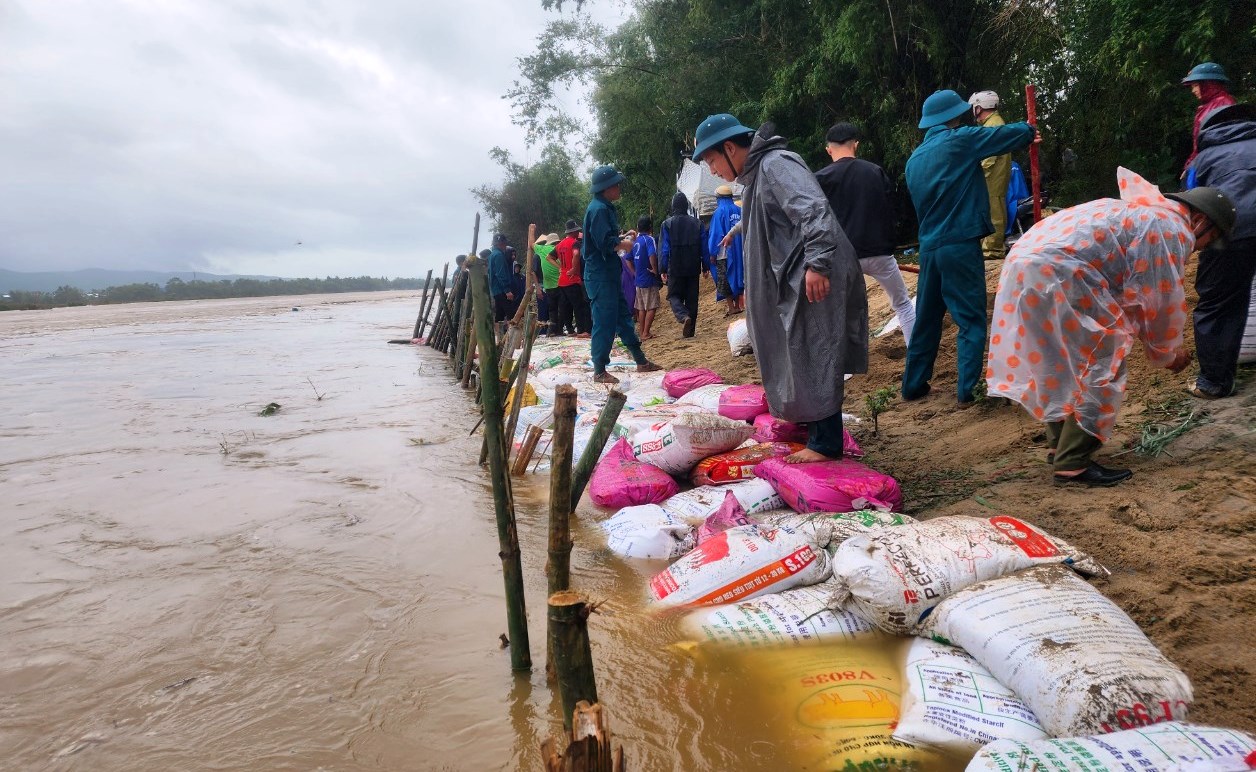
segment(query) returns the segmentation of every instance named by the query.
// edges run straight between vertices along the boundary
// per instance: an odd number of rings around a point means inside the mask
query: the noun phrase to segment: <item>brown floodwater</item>
[[[514,676],[497,637],[507,629],[492,503],[486,475],[475,463],[480,440],[467,435],[476,418],[470,397],[453,385],[441,358],[429,349],[385,343],[408,335],[419,303],[415,293],[368,294],[107,306],[0,314],[0,768],[27,770],[508,770],[537,768],[540,741],[561,731],[559,709],[543,675],[547,476],[516,485],[534,671]],[[591,624],[599,694],[634,770],[748,770],[788,768],[779,716],[751,677],[747,660],[696,657],[680,646],[676,621],[643,610],[645,581],[663,564],[627,563],[608,553],[582,508],[573,557],[573,584],[606,606]],[[258,414],[271,401],[282,407],[270,417]]]

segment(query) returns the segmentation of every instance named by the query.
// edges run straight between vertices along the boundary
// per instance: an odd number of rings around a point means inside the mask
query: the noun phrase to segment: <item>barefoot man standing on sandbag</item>
[[[824,195],[807,165],[767,123],[757,133],[729,114],[711,115],[696,127],[694,158],[707,164],[713,173],[729,182],[737,180],[743,184],[744,261],[748,326],[773,417],[809,425],[807,448],[785,458],[790,464],[841,459],[843,446],[842,407],[845,373],[867,372],[868,311],[864,284],[855,250],[842,231]]]

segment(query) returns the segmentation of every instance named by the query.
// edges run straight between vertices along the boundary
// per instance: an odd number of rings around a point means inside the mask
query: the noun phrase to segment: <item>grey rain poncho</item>
[[[786,140],[779,136],[764,137],[762,128],[755,136],[739,181],[746,186],[743,197],[744,244],[747,322],[773,417],[803,423],[823,419],[841,412],[845,373],[867,372],[868,313],[865,286],[854,248],[842,231],[816,179],[800,156],[787,150]],[[808,303],[805,292],[805,272],[808,267],[829,278],[831,292],[819,303]]]

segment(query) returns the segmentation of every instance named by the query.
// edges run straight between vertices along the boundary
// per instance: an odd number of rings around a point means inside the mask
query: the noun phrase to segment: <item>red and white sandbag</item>
[[[1107,570],[1080,550],[1018,519],[1002,515],[989,518],[958,516],[940,517],[910,525],[852,536],[843,542],[834,552],[834,577],[850,594],[852,602],[865,616],[888,632],[905,635],[915,632],[920,621],[943,599],[970,585],[1038,565],[1063,563],[1090,575],[1107,575]]]
[[[966,772],[1006,772],[1010,770],[1083,770],[1095,772],[1244,772],[1256,768],[1256,736],[1235,730],[1174,721],[1097,736],[1028,741],[1001,740],[982,747],[966,768]]]
[[[773,525],[782,525],[810,534],[814,544],[832,552],[847,539],[876,529],[918,523],[916,519],[908,515],[872,510],[863,510],[847,513],[798,513],[788,510],[783,513],[775,513],[764,516],[761,521]]]
[[[704,386],[723,383],[722,378],[714,371],[704,368],[686,368],[669,371],[663,378],[662,385],[669,395],[675,398],[681,397],[697,388]]]
[[[608,454],[599,461],[590,478],[589,491],[591,499],[598,505],[617,509],[630,506],[661,503],[679,492],[679,486],[673,478],[663,471],[637,460],[627,439],[619,437]]]
[[[673,560],[690,551],[696,543],[696,534],[694,528],[663,508],[653,504],[647,505],[626,507],[599,525],[607,536],[609,549],[619,555],[630,558]]]
[[[934,748],[958,757],[970,757],[987,743],[1005,739],[1027,741],[1045,739],[1047,735],[1030,709],[1007,687],[963,649],[923,638],[915,638],[907,653],[900,717],[892,738],[911,745]]]
[[[764,460],[786,456],[803,449],[805,446],[798,443],[776,442],[774,443],[761,443],[747,447],[739,448],[703,459],[695,466],[691,475],[691,481],[696,485],[717,485],[755,478],[754,467]]]
[[[633,439],[633,450],[638,459],[676,476],[687,475],[697,463],[704,458],[736,448],[748,438],[751,430],[748,425],[712,413],[692,412],[681,414],[662,426],[637,433]]]
[[[676,400],[676,404],[691,405],[701,408],[704,412],[717,413],[722,393],[734,387],[723,383],[715,383],[699,387],[689,391]]]
[[[1028,706],[1049,736],[1070,737],[1107,733],[1166,721],[1185,720],[1194,695],[1187,676],[1160,653],[1136,625],[1119,607],[1065,566],[1041,566],[969,586],[938,604],[923,623],[920,634],[964,648]]]
[[[892,512],[902,509],[902,493],[895,479],[850,459],[802,464],[788,464],[782,459],[770,459],[759,464],[755,469],[756,476],[769,481],[790,507],[800,512],[849,512],[867,509],[875,509]]]
[[[752,438],[759,442],[792,442],[805,443],[807,439],[807,429],[805,425],[786,421],[776,418],[767,413],[762,413],[753,419],[754,432]]]
[[[717,486],[702,486],[678,493],[661,504],[665,507],[693,524],[700,523],[719,510],[725,500],[726,493],[734,495],[746,513],[752,515],[783,509],[785,504],[769,483],[761,480],[753,479],[739,483]]]
[[[762,386],[755,384],[746,384],[727,387],[720,395],[718,409],[719,414],[735,420],[754,421],[758,416],[768,412],[768,403],[765,390]]]
[[[649,586],[650,597],[660,607],[704,606],[743,601],[766,594],[821,582],[830,576],[829,556],[823,549],[815,548],[803,534],[787,528],[755,524],[733,528],[716,534],[652,579]]]
[[[760,596],[745,602],[701,609],[686,614],[682,627],[686,633],[702,643],[713,643],[736,647],[797,646],[829,641],[869,639],[884,635],[876,627],[853,612],[837,605],[833,598],[835,588],[827,582]]]
[[[724,501],[716,512],[708,516],[698,528],[696,533],[697,543],[702,543],[714,535],[730,528],[751,524],[756,521],[749,517],[732,491],[726,491]]]

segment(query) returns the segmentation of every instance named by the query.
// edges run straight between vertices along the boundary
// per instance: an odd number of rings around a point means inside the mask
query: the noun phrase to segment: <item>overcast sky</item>
[[[528,158],[521,128],[512,125],[504,94],[516,77],[515,58],[527,51],[552,12],[542,11],[540,0],[458,0],[420,3],[401,0],[0,0],[0,268],[26,271],[86,268],[185,270],[286,276],[361,275],[416,276],[468,249],[477,205],[468,189],[499,182],[499,172],[487,153],[496,144],[507,148],[520,160]],[[612,23],[625,12],[614,0],[592,4],[595,15]]]

